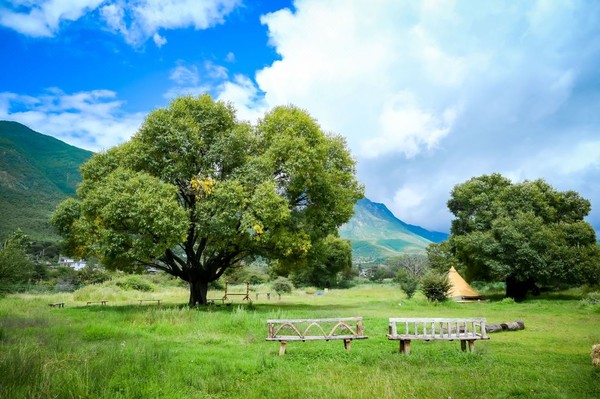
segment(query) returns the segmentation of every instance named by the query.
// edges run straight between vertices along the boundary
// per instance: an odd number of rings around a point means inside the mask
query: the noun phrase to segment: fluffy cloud
[[[593,205],[600,204],[600,193],[588,181],[600,178],[598,143],[600,121],[597,71],[600,55],[597,39],[600,34],[600,4],[582,1],[487,2],[427,0],[422,1],[296,0],[294,11],[286,9],[263,16],[262,22],[268,27],[270,42],[282,59],[256,73],[256,85],[237,86],[248,93],[264,92],[264,107],[292,103],[308,110],[325,128],[345,135],[359,162],[359,174],[370,198],[387,204],[402,219],[434,229],[448,230],[450,217],[445,205],[453,186],[477,175],[499,171],[517,180],[543,178],[560,189],[574,189],[592,200]],[[600,212],[592,211],[591,221],[600,228]]]
[[[98,7],[105,0],[50,0],[35,2],[23,0],[11,0],[5,6],[0,5],[0,25],[7,27],[26,35],[34,37],[51,37],[58,31],[61,23],[67,21],[74,21],[78,19],[88,12]]]
[[[180,62],[171,72],[170,79],[175,85],[165,93],[164,98],[171,99],[179,95],[199,95],[208,93],[218,100],[226,101],[235,104],[237,111],[237,117],[241,120],[256,122],[267,111],[267,106],[256,84],[246,76],[237,74],[230,78],[228,69],[223,66],[207,61],[200,66],[196,65],[186,65]]]
[[[193,27],[198,30],[205,29],[223,22],[225,16],[229,14],[234,8],[240,4],[240,0],[212,0],[208,1],[186,0],[141,0],[130,2],[118,0],[106,2],[109,3],[101,7],[99,11],[109,27],[122,34],[127,42],[137,47],[151,37],[159,47],[166,43],[166,39],[157,33],[162,30]]]
[[[143,120],[144,115],[139,113],[129,114],[122,110],[123,102],[116,100],[116,93],[106,90],[98,90],[68,94],[54,88],[39,96],[35,97],[6,92],[0,93],[0,119],[14,120],[24,124],[33,129],[51,135],[72,145],[94,151],[110,148],[125,141],[136,132]]]
[[[44,0],[33,2],[26,0],[11,0],[5,5],[0,5],[0,25],[10,28],[20,33],[34,37],[52,37],[57,33],[64,22],[75,21],[89,13],[103,21],[109,29],[122,35],[126,42],[134,46],[140,46],[151,38],[159,48],[168,42],[159,32],[163,30],[192,27],[197,30],[209,28],[224,21],[224,17],[240,4],[240,0],[208,0],[204,1],[188,0],[138,0],[134,1],[116,0]]]

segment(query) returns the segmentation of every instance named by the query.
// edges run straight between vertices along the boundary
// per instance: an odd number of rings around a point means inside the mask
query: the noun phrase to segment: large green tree
[[[126,270],[154,267],[187,281],[190,288],[189,305],[206,304],[208,283],[217,279],[230,267],[255,256],[271,259],[290,259],[305,256],[314,245],[332,233],[352,216],[354,202],[362,196],[362,188],[355,178],[355,164],[342,137],[324,133],[316,122],[304,111],[292,106],[276,107],[254,126],[237,120],[232,106],[205,95],[198,97],[181,97],[172,101],[167,108],[158,109],[148,115],[138,132],[128,142],[93,156],[81,169],[83,181],[77,191],[77,199],[68,199],[59,205],[52,219],[71,251],[80,256],[96,255],[108,268]]]
[[[504,280],[506,284],[506,295],[521,301],[530,290],[536,289],[536,283],[549,285],[593,283],[598,281],[600,273],[600,252],[594,229],[584,219],[591,209],[590,202],[572,191],[559,192],[542,180],[514,183],[499,174],[493,174],[473,178],[464,183],[455,185],[447,205],[456,218],[452,222],[449,246],[460,261],[467,269],[467,275],[471,278],[482,280]]]

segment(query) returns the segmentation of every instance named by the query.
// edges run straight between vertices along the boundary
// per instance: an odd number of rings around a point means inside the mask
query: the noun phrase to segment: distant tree
[[[385,279],[390,279],[395,277],[394,271],[388,266],[384,264],[376,264],[366,269],[365,273],[367,277],[370,281],[377,282],[381,282]]]
[[[69,199],[59,205],[52,219],[73,254],[79,256],[96,255],[107,268],[130,271],[152,266],[188,282],[190,289],[189,305],[206,304],[207,284],[216,280],[231,266],[258,256],[268,259],[292,259],[305,256],[316,243],[333,233],[351,217],[355,201],[362,197],[362,189],[355,177],[355,164],[342,137],[323,133],[317,122],[305,112],[293,106],[276,107],[254,126],[237,121],[233,107],[205,96],[181,97],[172,101],[167,108],[156,110],[149,114],[138,132],[130,141],[94,156],[82,166],[83,181],[77,192],[78,199]]]
[[[456,256],[466,267],[471,278],[484,281],[504,280],[506,284],[506,296],[518,300],[523,300],[528,292],[536,290],[537,284],[577,284],[598,282],[600,278],[600,251],[594,230],[591,225],[583,220],[591,208],[590,202],[572,191],[558,192],[543,180],[527,181],[515,184],[498,173],[474,178],[453,188],[448,206],[455,218],[452,222],[450,244]]]
[[[335,287],[343,277],[351,274],[352,262],[352,249],[349,241],[338,237],[332,234],[316,242],[308,252],[307,256],[295,262],[285,263],[280,263],[280,270],[290,269],[290,276],[296,286],[307,285],[305,284],[327,288]]]
[[[405,293],[410,300],[417,290],[419,282],[419,276],[409,272],[405,269],[399,269],[394,280],[399,283],[400,287]]]
[[[29,237],[19,229],[6,239],[0,251],[0,286],[3,286],[5,290],[11,290],[12,286],[28,282],[33,278],[35,272],[33,263],[31,262],[26,253],[27,249],[30,244]]]
[[[393,273],[397,273],[398,271],[403,270],[411,276],[418,278],[425,274],[429,269],[429,264],[428,259],[425,255],[415,254],[404,254],[386,259],[384,263]]]
[[[459,261],[454,254],[450,241],[444,241],[439,243],[432,243],[426,248],[428,263],[431,268],[441,273],[445,273],[453,266],[462,272],[463,272],[462,268],[459,265]]]
[[[418,288],[419,280],[429,269],[429,266],[427,257],[423,255],[413,254],[404,254],[404,255],[388,258],[384,263],[395,275],[394,280],[399,284],[401,289],[405,292],[408,298],[412,297]]]

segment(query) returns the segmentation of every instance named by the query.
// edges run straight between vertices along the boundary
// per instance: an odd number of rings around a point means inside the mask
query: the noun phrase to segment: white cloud
[[[208,93],[218,100],[230,102],[236,106],[238,119],[247,121],[255,122],[262,117],[268,108],[256,84],[246,76],[238,74],[229,79],[229,70],[223,66],[207,61],[202,64],[200,68],[196,65],[185,65],[180,62],[171,72],[170,79],[176,84],[164,94],[164,98],[171,99],[180,95],[199,95]]]
[[[64,22],[77,20],[87,14],[92,13],[93,17],[99,17],[109,29],[122,35],[126,42],[134,46],[140,46],[151,38],[158,47],[165,45],[168,40],[158,32],[162,30],[175,29],[192,27],[198,30],[206,29],[221,23],[232,10],[240,4],[241,0],[138,0],[134,1],[116,0],[41,0],[37,2],[21,1],[0,6],[0,25],[14,30],[25,35],[35,37],[50,37],[55,36]]]
[[[242,75],[236,75],[233,81],[228,81],[221,84],[218,88],[218,95],[217,99],[231,102],[236,105],[238,119],[248,121],[254,123],[266,113],[269,108],[260,94],[254,82]]]
[[[161,47],[167,43],[167,39],[161,36],[159,33],[155,32],[152,37],[154,42],[156,46],[160,48]]]
[[[169,79],[175,82],[178,86],[187,85],[197,85],[200,79],[198,70],[197,66],[193,65],[187,66],[180,64],[172,70]]]
[[[581,176],[600,178],[597,138],[600,134],[600,95],[598,91],[597,66],[600,62],[600,50],[597,39],[600,35],[600,4],[576,1],[488,2],[430,0],[424,1],[296,0],[293,12],[286,9],[263,16],[262,21],[268,28],[270,42],[282,59],[256,73],[256,93],[264,93],[263,108],[292,103],[308,110],[326,129],[344,134],[359,162],[359,174],[371,199],[388,204],[401,217],[429,228],[448,230],[450,218],[445,204],[454,185],[481,174],[497,172],[528,179],[543,178],[560,189],[573,189],[591,197],[593,203],[600,203],[600,195]],[[600,211],[591,214],[595,226],[600,227]],[[253,93],[249,86],[245,89],[241,93]]]
[[[159,47],[166,43],[166,39],[158,34],[159,30],[186,28],[192,27],[197,30],[207,29],[223,22],[225,16],[229,14],[234,8],[240,4],[240,0],[211,0],[207,1],[187,0],[141,0],[133,2],[127,2],[120,0],[116,0],[101,8],[101,13],[108,25],[124,36],[126,42],[134,46],[139,46],[151,37]]]
[[[34,37],[49,37],[54,36],[63,22],[68,21],[74,21],[78,19],[83,15],[99,6],[105,0],[43,0],[38,2],[12,2],[13,7],[9,7],[8,4],[0,5],[0,25],[10,28],[20,33]],[[25,8],[27,12],[19,12]]]
[[[34,130],[51,135],[72,145],[94,151],[108,148],[126,141],[135,133],[143,121],[144,115],[140,113],[128,114],[122,110],[123,103],[116,99],[116,93],[108,90],[98,90],[68,94],[53,88],[38,97],[34,97],[7,92],[0,93],[0,119],[7,119],[17,121],[26,125]]]

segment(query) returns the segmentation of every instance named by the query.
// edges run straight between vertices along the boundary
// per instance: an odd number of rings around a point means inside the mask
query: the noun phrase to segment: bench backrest
[[[302,319],[281,319],[267,320],[268,328],[268,338],[273,339],[285,337],[297,337],[301,339],[307,337],[323,337],[323,339],[330,339],[337,336],[364,337],[364,329],[362,323],[362,317],[349,317],[347,318]]]
[[[486,318],[389,318],[389,334],[393,336],[403,335],[418,336],[431,336],[432,338],[465,337],[471,337],[476,336],[487,340],[486,327]]]

